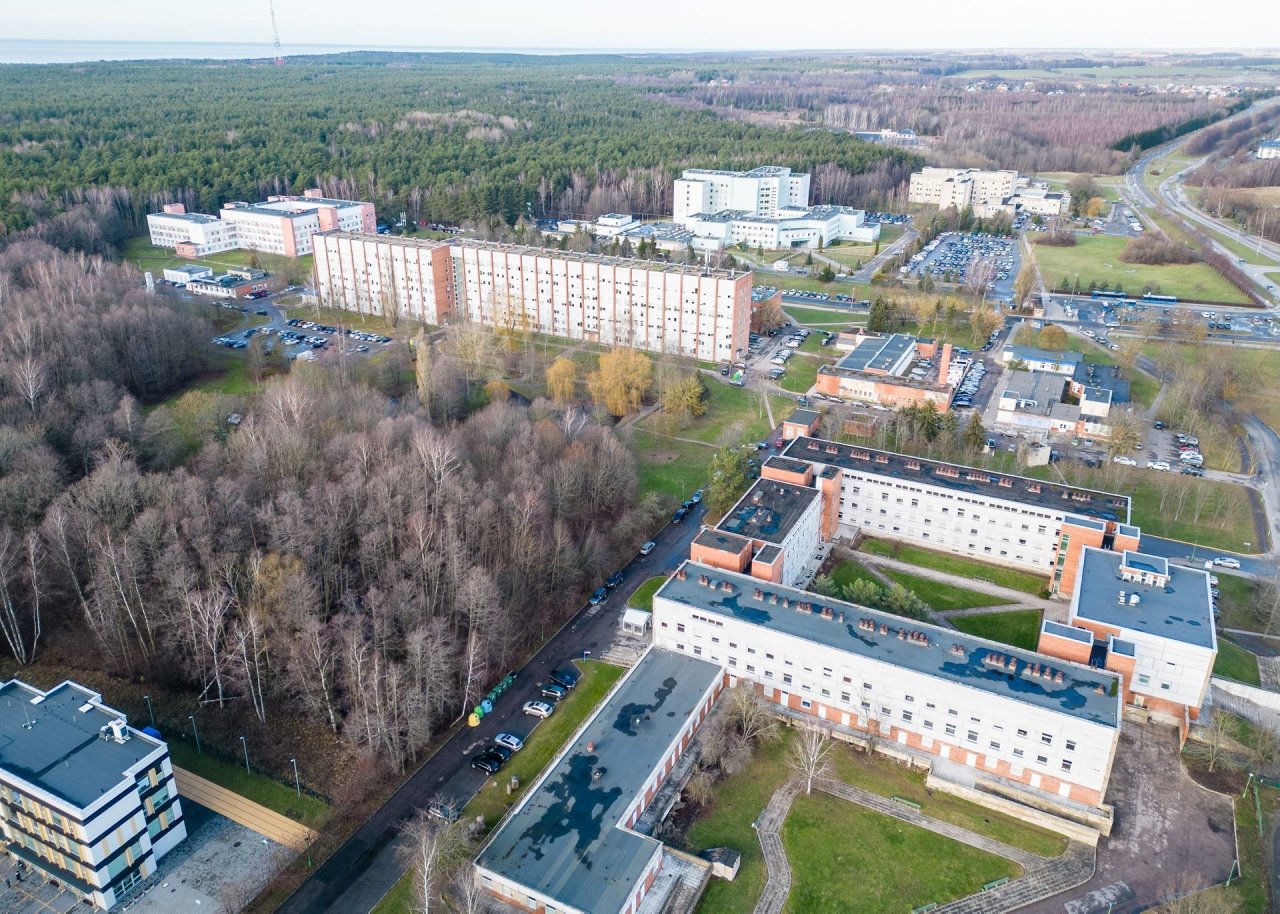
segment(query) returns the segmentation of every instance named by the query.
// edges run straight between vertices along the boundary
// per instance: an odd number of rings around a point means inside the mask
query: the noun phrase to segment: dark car
[[[605,583],[605,587],[612,589],[617,587],[623,582],[624,576],[623,572],[619,571],[611,575],[607,579]]]
[[[564,687],[554,683],[546,683],[540,689],[540,695],[545,698],[558,702],[567,696],[568,692]]]
[[[501,758],[504,762],[509,761],[514,753],[512,749],[506,746],[499,744],[494,744],[485,751]]]
[[[602,603],[607,599],[608,593],[608,588],[603,586],[594,591],[589,599],[590,605],[598,605]]]
[[[487,749],[471,759],[471,766],[473,769],[480,770],[492,775],[497,773],[501,768],[505,761],[503,758],[491,749]]]
[[[566,667],[553,671],[549,676],[552,682],[561,686],[566,689],[571,689],[577,684],[580,679],[581,675],[576,669]]]
[[[671,519],[671,523],[678,524],[682,522],[688,514],[689,512],[688,508],[680,507],[673,515]]]

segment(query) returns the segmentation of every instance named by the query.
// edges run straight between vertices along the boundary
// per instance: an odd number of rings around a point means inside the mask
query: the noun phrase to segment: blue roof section
[[[838,361],[837,367],[852,371],[871,371],[886,373],[899,363],[908,351],[914,352],[916,339],[910,335],[894,333],[888,336],[867,336],[862,338],[851,352]]]
[[[1074,640],[1081,643],[1092,644],[1094,639],[1091,632],[1083,628],[1067,625],[1050,620],[1046,620],[1043,624],[1042,629],[1044,633]]]
[[[0,770],[81,809],[86,808],[121,785],[128,770],[165,744],[129,727],[129,739],[122,743],[102,738],[100,729],[125,715],[101,705],[99,695],[72,683],[64,683],[45,693],[15,679],[0,686]],[[43,694],[43,701],[31,702]]]
[[[718,665],[657,648],[650,650],[632,670],[517,810],[507,819],[477,859],[477,865],[572,908],[602,913],[622,910],[661,844],[655,839],[618,827],[623,815],[641,791],[705,693],[723,673]]]
[[[1172,573],[1164,587],[1122,579],[1122,564],[1129,555],[1131,563],[1135,553],[1119,554],[1086,546],[1081,557],[1074,610],[1077,617],[1122,629],[1149,634],[1211,649],[1216,646],[1208,572],[1183,567],[1165,568]],[[1153,563],[1164,561],[1155,557],[1142,556]],[[1134,570],[1156,571],[1156,567],[1138,568]],[[1124,603],[1119,602],[1121,592],[1125,595]],[[1129,601],[1136,595],[1138,600],[1136,604]]]
[[[1020,701],[1110,727],[1119,725],[1119,706],[1111,691],[1115,675],[939,627],[688,561],[682,565],[687,577],[681,581],[678,575],[668,580],[655,595],[705,612],[717,614],[1016,701]],[[1063,682],[1036,674],[1030,668],[1047,668],[1063,674]],[[986,661],[994,653],[1004,659],[999,667]],[[710,578],[710,585],[698,581],[702,575]],[[807,611],[797,610],[796,603],[809,607]],[[822,607],[830,609],[830,618],[823,614]],[[728,581],[730,592],[719,586]],[[869,630],[859,623],[870,620]]]
[[[1169,565],[1167,559],[1134,551],[1123,552],[1122,567],[1125,568],[1163,576],[1169,576]]]
[[[770,543],[781,544],[799,519],[815,500],[822,497],[817,489],[770,479],[760,478],[725,516],[716,528],[722,531]]]
[[[1033,347],[1019,346],[1007,346],[1004,351],[1008,356],[1008,360],[1021,360],[1025,362],[1035,361],[1049,363],[1054,363],[1065,366],[1074,366],[1084,361],[1084,355],[1070,350],[1058,352]]]

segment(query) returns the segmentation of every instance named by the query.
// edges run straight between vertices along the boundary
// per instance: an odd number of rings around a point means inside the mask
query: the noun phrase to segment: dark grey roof
[[[909,350],[914,351],[916,339],[908,334],[893,334],[887,337],[873,336],[863,337],[849,354],[838,361],[837,367],[850,371],[870,371],[887,374]]]
[[[748,538],[734,534],[726,533],[711,527],[704,527],[695,537],[693,541],[694,544],[716,549],[737,552],[750,543]]]
[[[655,647],[644,656],[517,809],[499,829],[477,859],[477,865],[571,907],[602,914],[622,910],[661,844],[654,839],[618,827],[624,813],[637,797],[705,693],[722,673],[720,666]]]
[[[814,410],[804,409],[796,409],[785,422],[797,423],[808,426],[820,418],[820,414]]]
[[[945,629],[688,561],[683,564],[685,580],[676,575],[667,581],[654,596],[720,615],[1016,701],[1020,701],[1110,727],[1119,726],[1119,699],[1111,694],[1115,675]],[[1052,670],[1049,678],[1029,672],[1028,667]],[[987,661],[994,653],[1003,658],[1000,667]],[[732,585],[732,593],[720,588],[725,581]],[[830,619],[821,614],[822,607],[831,609]],[[1062,672],[1063,681],[1058,683],[1052,674]],[[698,580],[704,575],[710,578],[710,586]],[[796,603],[809,607],[807,611],[797,611]],[[869,619],[872,628],[866,629],[860,623]]]
[[[1072,380],[1084,386],[1110,390],[1113,403],[1125,403],[1130,401],[1130,382],[1122,377],[1119,367],[1090,362],[1081,362],[1075,366],[1072,376]]]
[[[769,544],[764,546],[753,556],[753,560],[759,561],[764,564],[771,565],[775,563],[781,554],[781,549],[775,545]]]
[[[769,543],[780,544],[813,501],[821,497],[817,489],[761,477],[719,523],[716,529]]]
[[[0,770],[83,809],[121,785],[126,771],[165,745],[129,727],[129,739],[122,743],[101,737],[100,728],[125,715],[102,705],[97,694],[71,683],[64,683],[45,693],[15,679],[0,686]],[[43,694],[43,701],[31,702]]]
[[[914,481],[959,492],[977,494],[1066,513],[1128,522],[1130,505],[1128,497],[917,457],[803,436],[792,440],[784,452],[786,457],[910,481]]]
[[[1214,648],[1215,640],[1208,572],[1171,565],[1161,558],[1130,553],[1122,554],[1086,546],[1080,561],[1075,607],[1077,617],[1132,631],[1142,632],[1206,648]],[[1122,562],[1126,562],[1131,568],[1170,575],[1164,587],[1121,579]],[[1135,593],[1140,601],[1135,606],[1128,601]],[[1121,591],[1126,595],[1122,605],[1119,598]]]

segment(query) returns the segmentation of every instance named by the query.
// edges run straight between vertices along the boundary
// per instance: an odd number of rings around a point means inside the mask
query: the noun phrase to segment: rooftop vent
[[[953,643],[950,648],[950,652],[954,655],[959,657],[963,657],[965,653],[963,646],[957,643]]]
[[[682,581],[687,579],[687,573],[686,569],[682,567],[676,571],[676,578]]]
[[[100,738],[104,740],[109,740],[122,744],[130,739],[130,734],[124,718],[118,718],[100,728]]]
[[[1121,590],[1118,595],[1118,603],[1123,606],[1126,603],[1127,591]]]
[[[761,587],[756,587],[753,594],[754,598],[758,601],[763,601],[765,594]]]
[[[731,581],[726,580],[721,582],[719,588],[722,592],[733,593],[736,591],[736,587]]]
[[[1139,605],[1141,599],[1138,593],[1134,592],[1129,595],[1128,602],[1130,606],[1135,606]]]

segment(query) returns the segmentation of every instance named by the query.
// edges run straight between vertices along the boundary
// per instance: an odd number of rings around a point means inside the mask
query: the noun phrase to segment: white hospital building
[[[750,324],[752,273],[467,240],[434,241],[334,232],[316,236],[315,265],[317,294],[323,305],[370,314],[394,313],[437,326],[449,320],[468,320],[505,330],[533,332],[714,361],[730,361],[746,351]]]

